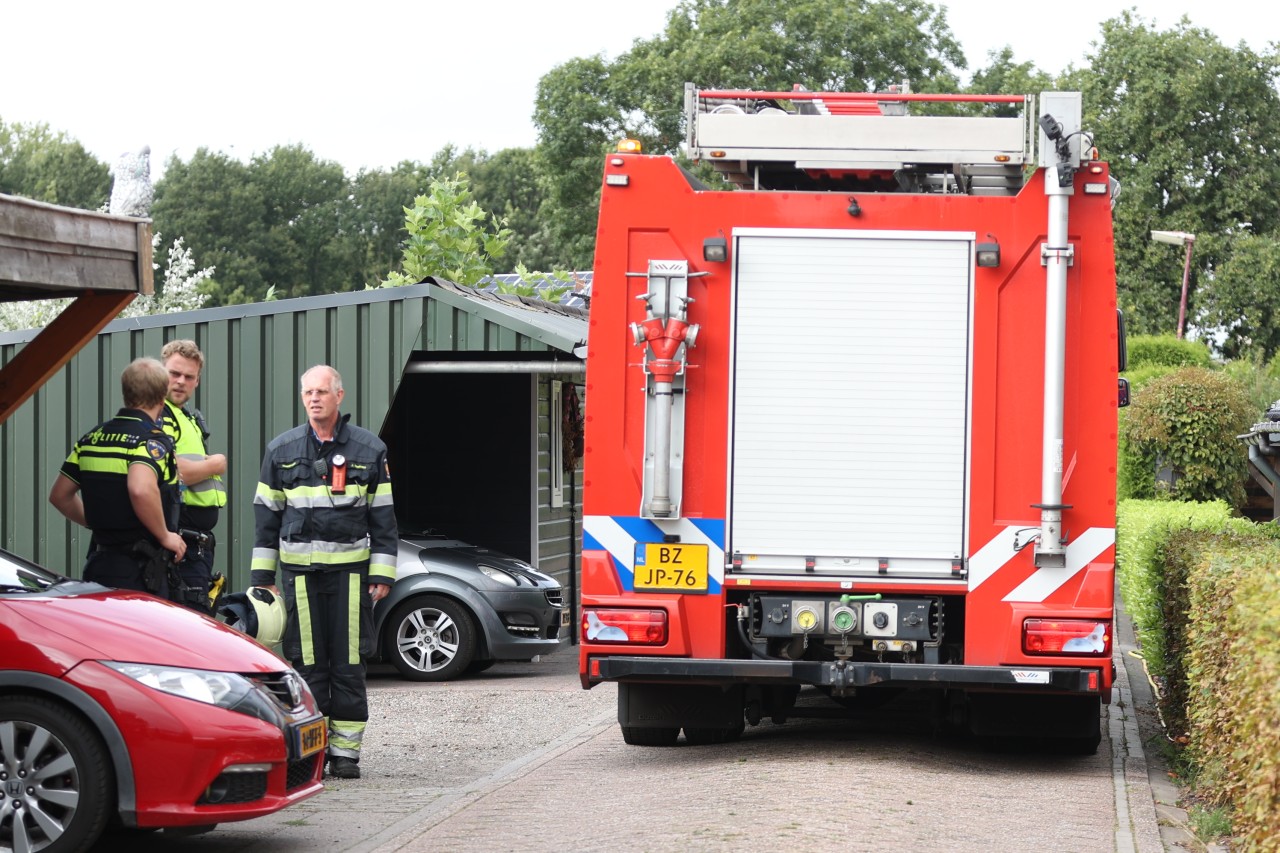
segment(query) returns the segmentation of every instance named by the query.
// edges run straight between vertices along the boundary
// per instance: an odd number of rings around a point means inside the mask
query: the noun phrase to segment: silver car
[[[527,563],[482,547],[435,535],[411,535],[400,539],[397,578],[389,595],[374,606],[376,657],[393,665],[404,678],[417,681],[447,681],[464,674],[484,671],[498,661],[526,661],[558,650],[562,628],[569,623],[561,583]]]

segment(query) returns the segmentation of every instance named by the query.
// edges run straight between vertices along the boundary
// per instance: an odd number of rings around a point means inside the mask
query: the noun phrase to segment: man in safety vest
[[[180,560],[187,547],[177,532],[176,471],[172,443],[160,424],[168,381],[163,365],[153,357],[134,360],[122,373],[121,384],[124,407],[112,418],[85,434],[74,446],[49,494],[50,503],[70,520],[93,531],[91,543],[82,578],[111,587],[149,592],[163,597],[168,591],[163,548]]]
[[[225,454],[209,454],[207,444],[209,434],[202,412],[187,407],[199,383],[204,365],[204,355],[193,340],[172,340],[163,347],[161,356],[168,375],[168,392],[165,407],[165,429],[174,441],[180,483],[181,499],[180,529],[189,546],[185,558],[178,566],[182,589],[171,588],[170,597],[177,602],[207,614],[212,608],[209,591],[213,576],[214,538],[213,530],[217,522],[219,509],[226,505],[226,490],[222,479],[228,467]]]
[[[250,584],[276,590],[276,569],[281,568],[287,616],[282,653],[307,681],[329,725],[328,775],[340,778],[360,778],[359,753],[368,715],[364,659],[372,653],[372,605],[387,595],[395,579],[398,537],[385,444],[374,433],[351,424],[338,411],[344,395],[341,377],[332,367],[320,364],[301,376],[301,394],[308,421],[275,437],[266,448],[254,502],[255,532]]]

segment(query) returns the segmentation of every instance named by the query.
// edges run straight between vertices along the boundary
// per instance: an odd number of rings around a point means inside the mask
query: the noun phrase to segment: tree
[[[405,207],[429,186],[432,173],[429,167],[410,161],[404,161],[389,170],[362,170],[353,180],[347,203],[340,207],[341,240],[352,255],[361,257],[361,270],[357,276],[362,285],[375,285],[382,281],[388,270],[396,266],[402,258],[402,245],[405,238]]]
[[[1149,381],[1128,411],[1121,433],[1133,460],[1156,477],[1146,480],[1150,493],[1135,493],[1134,497],[1158,497],[1189,501],[1223,500],[1235,508],[1243,505],[1247,461],[1235,436],[1258,416],[1245,390],[1237,380],[1224,373],[1200,367],[1186,367]]]
[[[599,56],[570,60],[540,79],[533,118],[540,133],[538,152],[546,166],[547,230],[569,266],[581,269],[590,265],[603,159],[611,144],[624,135],[640,138],[648,152],[675,153],[683,137],[682,90],[686,80],[706,88],[789,90],[797,83],[812,89],[879,90],[908,78],[917,92],[958,89],[956,71],[967,64],[946,23],[945,10],[922,1],[829,0],[684,0],[669,14],[665,31],[653,39],[636,41],[630,51],[611,63]]]
[[[290,296],[349,291],[363,285],[361,258],[346,251],[340,239],[341,233],[339,207],[348,201],[350,186],[342,166],[332,161],[321,161],[303,145],[276,146],[266,154],[253,157],[248,172],[250,179],[262,194],[264,219],[260,224],[268,253],[263,259],[265,280]]]
[[[433,178],[447,179],[459,173],[465,174],[475,201],[481,208],[504,218],[510,234],[504,259],[507,264],[521,263],[535,267],[556,265],[556,253],[550,243],[544,221],[548,207],[543,186],[543,161],[534,149],[510,148],[489,155],[485,150],[466,149],[460,152],[453,145],[447,145],[434,155],[425,171],[429,178],[420,185],[418,192]]]
[[[52,132],[47,124],[22,125],[18,124],[6,125],[0,120],[0,192],[80,209],[101,209],[106,203],[112,186],[109,167],[88,153],[80,143],[60,132]]]
[[[1237,236],[1275,234],[1280,224],[1280,98],[1275,86],[1280,60],[1277,50],[1258,55],[1244,44],[1229,49],[1207,31],[1193,27],[1185,17],[1171,30],[1157,31],[1129,11],[1102,24],[1102,42],[1085,69],[1070,71],[1070,83],[1084,92],[1085,123],[1124,189],[1115,211],[1116,252],[1121,301],[1133,332],[1152,333],[1174,330],[1177,321],[1184,255],[1149,238],[1150,230],[1180,230],[1196,234],[1188,316],[1196,317],[1196,307],[1214,285],[1213,274],[1224,266]],[[1255,281],[1260,288],[1280,289],[1280,281]]]
[[[453,177],[433,180],[427,194],[415,197],[413,205],[404,209],[408,235],[403,254],[403,272],[392,270],[383,286],[396,286],[415,283],[429,276],[440,277],[462,285],[473,286],[494,272],[494,262],[504,256],[510,233],[501,217],[485,212],[475,201],[466,176],[460,172]]]
[[[319,160],[304,146],[279,146],[245,164],[225,154],[199,149],[188,164],[171,157],[163,178],[157,183],[153,215],[157,230],[186,234],[197,257],[218,267],[218,278],[207,286],[216,305],[262,300],[272,286],[284,297],[352,290],[373,279],[367,235],[376,229],[351,214],[356,191],[338,163]]]
[[[976,94],[1036,94],[1054,89],[1054,80],[1050,75],[1040,70],[1032,62],[1014,63],[1012,49],[1007,46],[997,51],[993,51],[988,54],[989,65],[975,72],[967,88],[969,92]],[[983,104],[980,110],[982,114],[994,116],[1017,116],[1019,108],[1017,104]]]
[[[156,231],[185,234],[188,248],[204,262],[216,267],[219,275],[207,285],[213,304],[233,304],[254,301],[262,297],[270,284],[266,263],[267,247],[262,226],[266,216],[266,203],[260,187],[250,179],[249,167],[229,155],[200,148],[186,164],[174,156],[167,162],[164,175],[156,184],[152,215]]]
[[[568,254],[559,252],[543,222],[548,211],[543,179],[544,161],[533,148],[511,148],[501,150],[476,163],[469,172],[478,205],[504,218],[511,233],[506,254],[510,269],[519,264],[536,269],[565,265]]]
[[[594,233],[604,155],[610,143],[625,134],[620,108],[613,105],[609,82],[609,70],[603,59],[598,56],[586,59],[575,59],[552,70],[538,82],[534,121],[539,130],[538,155],[547,166],[547,207],[544,222],[550,240],[562,254],[564,265],[582,270],[590,266],[594,250]]]
[[[1200,325],[1218,330],[1218,349],[1229,359],[1251,358],[1264,363],[1280,352],[1280,233],[1263,236],[1245,233],[1231,238],[1229,253],[1198,300],[1197,320]],[[1210,243],[1198,240],[1194,251],[1202,251]]]

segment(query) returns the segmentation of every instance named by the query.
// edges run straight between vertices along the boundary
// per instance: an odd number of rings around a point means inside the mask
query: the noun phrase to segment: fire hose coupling
[[[635,323],[630,326],[636,345],[649,345],[649,351],[645,366],[649,373],[659,382],[670,382],[681,372],[683,364],[681,346],[693,347],[696,343],[699,327],[674,318],[668,320],[664,323],[660,318],[652,317],[640,323]]]
[[[695,346],[700,327],[696,324],[690,324],[679,318],[672,318],[665,321],[658,317],[651,317],[640,323],[631,323],[630,328],[635,342],[638,346],[649,342],[656,350],[661,347],[673,352],[682,342],[690,347]]]

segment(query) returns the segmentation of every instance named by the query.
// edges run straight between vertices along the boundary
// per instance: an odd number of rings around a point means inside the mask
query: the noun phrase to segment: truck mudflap
[[[1109,661],[1099,661],[1097,667],[1017,667],[894,663],[701,659],[629,656],[591,657],[588,668],[592,681],[656,682],[698,684],[786,684],[841,688],[887,685],[906,687],[1012,691],[1100,694],[1104,685],[1103,668],[1111,665]]]

